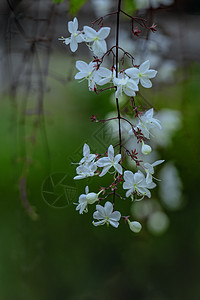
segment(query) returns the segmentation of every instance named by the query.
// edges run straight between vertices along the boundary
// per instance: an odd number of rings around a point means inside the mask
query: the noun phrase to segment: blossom
[[[131,79],[127,76],[126,75],[122,75],[118,77],[120,78],[116,78],[116,76],[113,80],[114,85],[118,88],[117,89],[115,93],[115,97],[117,98],[122,95],[122,91],[123,92],[127,95],[131,97],[136,96],[135,91],[138,91],[138,87],[135,81]]]
[[[121,217],[121,215],[119,211],[114,211],[113,213],[113,206],[111,202],[107,201],[104,207],[100,205],[96,205],[96,210],[93,215],[93,218],[99,220],[98,222],[94,222],[93,220],[93,225],[96,226],[107,224],[107,225],[111,224],[113,227],[117,228],[119,225],[119,221]]]
[[[76,171],[78,175],[74,177],[75,180],[80,179],[82,179],[87,177],[91,177],[95,175],[95,170],[96,172],[97,167],[96,163],[92,161],[93,162],[86,163],[81,165],[76,168]]]
[[[101,86],[110,82],[113,79],[113,75],[114,76],[112,71],[104,67],[100,67],[98,71],[99,79],[97,82],[97,84]]]
[[[131,230],[132,231],[136,233],[139,233],[141,231],[142,227],[142,226],[139,222],[135,221],[133,221],[131,222],[128,218],[128,224]]]
[[[76,208],[76,210],[79,210],[79,213],[82,214],[83,212],[87,212],[88,210],[87,211],[87,206],[88,204],[92,204],[96,202],[97,200],[98,202],[98,194],[97,194],[93,192],[89,193],[89,188],[87,185],[85,189],[85,194],[81,194],[79,197],[79,202]]]
[[[103,27],[98,31],[88,26],[84,26],[83,30],[84,30],[85,35],[84,35],[86,43],[87,42],[93,42],[91,46],[91,49],[97,57],[101,57],[102,55],[106,53],[107,49],[107,45],[105,41],[110,32],[110,27]]]
[[[148,60],[141,64],[139,68],[132,68],[126,69],[125,73],[138,84],[140,82],[143,87],[148,88],[152,87],[152,84],[150,80],[148,79],[154,78],[156,75],[157,73],[158,72],[152,69],[149,70],[150,64],[149,60]]]
[[[104,157],[99,159],[96,164],[97,164],[98,167],[103,167],[103,169],[100,175],[99,176],[101,177],[105,175],[111,167],[114,167],[117,172],[121,174],[122,174],[122,167],[119,163],[119,162],[121,159],[121,154],[117,154],[114,158],[114,149],[112,145],[110,145],[108,149],[108,157]]]
[[[82,61],[76,61],[76,68],[80,71],[75,75],[75,79],[84,79],[84,78],[88,80],[88,86],[90,90],[94,90],[95,84],[100,78],[98,75],[98,71],[97,73],[95,66],[97,65],[93,62],[90,62],[88,65],[86,62]]]
[[[79,164],[88,163],[89,163],[94,160],[95,160],[96,156],[95,154],[90,154],[90,150],[89,146],[85,143],[83,147],[83,157],[80,161]]]
[[[89,190],[88,186],[86,186],[85,191],[86,194],[81,194],[79,197],[78,206],[77,204],[76,210],[79,210],[79,214],[82,214],[83,212],[87,212],[87,202],[86,195],[88,194]]]
[[[152,176],[154,173],[154,167],[164,162],[164,160],[158,160],[151,164],[149,163],[144,163],[144,165],[145,171],[147,175],[146,177],[146,181],[148,184],[152,182]]]
[[[142,146],[141,150],[142,154],[147,155],[151,153],[152,149],[149,145],[145,144],[143,140],[142,141]]]
[[[144,136],[149,139],[150,132],[148,131],[151,129],[157,128],[161,129],[160,121],[157,119],[153,118],[153,108],[151,108],[142,115],[140,115],[139,121],[135,128],[139,128]],[[131,129],[129,133],[132,133],[132,129]]]
[[[80,43],[84,41],[82,33],[79,31],[78,30],[78,21],[76,17],[73,20],[68,22],[68,30],[71,34],[71,37],[67,38],[62,37],[58,39],[61,40],[63,40],[66,45],[70,44],[70,48],[72,52],[75,52],[78,48],[78,43]]]
[[[126,197],[128,197],[134,194],[135,193],[140,196],[147,196],[149,199],[151,196],[151,194],[149,190],[147,189],[151,189],[155,187],[156,185],[156,184],[152,182],[148,184],[146,181],[144,174],[139,170],[139,171],[134,174],[130,171],[125,171],[124,174],[124,178],[125,182],[123,184],[123,189],[128,189],[128,191],[126,193]]]

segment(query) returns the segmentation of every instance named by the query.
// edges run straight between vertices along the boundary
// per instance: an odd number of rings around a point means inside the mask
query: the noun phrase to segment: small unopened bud
[[[139,222],[135,221],[132,221],[132,223],[129,219],[128,221],[128,224],[131,230],[132,231],[136,233],[139,233],[141,231],[142,227],[142,226]]]
[[[151,153],[152,149],[149,145],[144,144],[143,140],[142,142],[142,146],[141,150],[142,154],[147,155]]]
[[[96,193],[92,192],[90,194],[89,192],[86,196],[86,199],[88,204],[92,204],[96,202],[97,200],[98,202],[98,195]]]

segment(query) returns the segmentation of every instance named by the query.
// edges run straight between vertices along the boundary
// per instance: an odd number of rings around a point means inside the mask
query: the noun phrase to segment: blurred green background
[[[1,239],[0,256],[0,300],[36,300],[75,299],[92,300],[128,299],[145,300],[200,299],[200,217],[199,185],[200,163],[200,140],[199,136],[200,120],[200,64],[194,61],[177,69],[174,84],[161,84],[150,90],[143,91],[145,96],[156,109],[167,108],[179,110],[182,115],[182,127],[176,133],[170,146],[162,151],[162,158],[173,161],[179,172],[183,185],[184,206],[175,211],[166,211],[171,225],[163,235],[155,236],[149,233],[144,222],[142,232],[136,236],[123,222],[118,229],[103,226],[97,228],[92,225],[92,211],[80,216],[72,203],[62,208],[57,208],[45,202],[42,196],[42,191],[45,180],[50,174],[65,173],[70,180],[75,174],[75,168],[71,163],[80,157],[83,145],[86,141],[95,149],[103,150],[101,125],[90,122],[89,117],[93,114],[103,117],[113,109],[108,91],[98,96],[87,91],[86,81],[78,85],[73,80],[74,71],[72,66],[77,58],[55,50],[51,56],[49,69],[66,80],[69,76],[73,78],[64,84],[51,75],[50,71],[47,80],[47,88],[43,98],[44,114],[37,126],[37,116],[29,114],[22,118],[21,110],[23,103],[24,91],[20,91],[14,99],[11,93],[3,91],[0,97],[1,112],[0,133],[2,140],[0,151],[1,179],[0,186],[1,199],[0,206],[0,235]],[[27,199],[38,216],[28,214],[20,198],[20,179],[24,175],[27,179]],[[99,186],[98,179],[75,183],[78,195],[83,193],[86,183],[97,191]],[[34,108],[34,92],[27,103],[27,111]],[[106,179],[102,179],[102,185],[107,183]],[[109,140],[105,140],[105,146],[109,145]]]

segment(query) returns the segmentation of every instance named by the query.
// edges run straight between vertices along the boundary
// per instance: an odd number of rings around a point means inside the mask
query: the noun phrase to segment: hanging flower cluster
[[[150,60],[145,61],[139,66],[133,64],[133,56],[118,46],[117,42],[113,47],[107,50],[106,39],[110,33],[111,28],[102,26],[104,16],[93,22],[93,27],[84,26],[82,30],[78,30],[78,21],[75,17],[73,21],[68,22],[68,30],[71,36],[66,38],[62,37],[60,38],[65,44],[70,46],[71,51],[75,52],[78,48],[79,43],[85,42],[89,49],[93,53],[93,57],[92,61],[88,63],[79,59],[76,63],[76,67],[78,71],[75,76],[75,79],[80,80],[87,79],[89,90],[98,93],[108,89],[114,89],[118,115],[110,119],[98,120],[96,114],[91,117],[92,121],[105,123],[106,121],[118,120],[119,138],[119,143],[116,145],[110,145],[104,154],[91,154],[89,145],[84,144],[83,149],[83,158],[77,163],[75,181],[89,177],[97,176],[101,178],[107,174],[112,174],[113,179],[111,183],[108,187],[100,187],[99,192],[89,192],[89,187],[85,186],[85,194],[81,194],[75,208],[80,214],[87,213],[89,206],[96,204],[96,210],[93,214],[93,218],[98,221],[93,221],[93,225],[96,226],[107,224],[117,228],[121,219],[125,220],[129,227],[133,232],[138,233],[142,227],[140,223],[136,221],[130,221],[129,216],[122,216],[120,212],[115,210],[116,204],[116,197],[129,201],[139,201],[146,197],[150,198],[151,194],[150,190],[156,187],[156,183],[153,181],[154,167],[164,162],[164,160],[159,160],[152,163],[143,162],[140,158],[140,156],[151,154],[152,148],[147,143],[151,136],[151,130],[162,128],[159,120],[154,117],[153,109],[143,112],[139,111],[135,104],[135,97],[141,85],[145,88],[151,88],[152,84],[151,79],[156,76],[157,71],[150,69]],[[137,122],[135,126],[127,119],[122,116],[119,109],[118,98],[124,94],[130,97],[130,104]],[[128,150],[123,143],[123,138],[121,130],[121,124],[122,120],[126,122],[130,128],[129,135],[134,135],[137,139],[137,143],[141,145],[139,154],[136,149]],[[124,166],[126,162],[126,155],[130,157],[136,165],[138,171],[129,170]],[[103,66],[104,58],[111,54],[113,58],[113,62],[110,68]],[[132,27],[134,20],[147,29],[152,30],[153,27],[148,27],[143,19],[135,19],[128,15],[132,20]],[[131,59],[132,65],[128,68],[124,68],[124,57]],[[124,53],[121,65],[118,59],[118,50]],[[116,192],[120,185],[124,191],[124,196]],[[93,28],[96,21],[100,26],[99,31]],[[127,14],[118,8],[117,14],[122,13]],[[110,84],[108,87],[99,89],[99,87]],[[102,205],[107,198],[112,198],[112,201],[107,201]]]

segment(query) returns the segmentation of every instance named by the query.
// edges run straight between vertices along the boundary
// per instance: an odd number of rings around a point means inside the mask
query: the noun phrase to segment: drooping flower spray
[[[123,14],[130,18],[131,22],[131,31],[134,36],[139,37],[142,28],[153,32],[157,31],[155,23],[149,27],[143,18],[131,16],[121,9],[122,0],[118,0],[117,11],[108,14],[92,22],[92,27],[84,26],[82,30],[78,30],[78,20],[76,18],[68,23],[68,30],[72,36],[66,38],[62,37],[60,38],[65,44],[70,46],[71,51],[75,52],[78,48],[79,43],[85,42],[89,49],[93,54],[93,58],[90,63],[80,60],[76,62],[77,73],[74,78],[78,80],[87,79],[89,90],[98,94],[109,89],[115,93],[115,97],[117,114],[112,118],[99,120],[95,114],[91,118],[92,122],[101,122],[101,123],[117,121],[118,135],[118,144],[110,145],[104,154],[91,154],[89,145],[84,144],[83,149],[83,157],[76,168],[76,175],[73,180],[79,180],[94,176],[98,176],[99,180],[108,173],[112,174],[112,182],[106,187],[101,186],[98,192],[93,191],[89,193],[89,186],[85,187],[85,194],[81,194],[75,209],[81,214],[86,213],[94,203],[96,210],[92,216],[96,221],[92,222],[94,226],[109,224],[117,229],[122,218],[133,232],[138,233],[142,227],[139,222],[130,220],[129,215],[123,217],[117,209],[118,204],[122,199],[129,202],[142,200],[145,197],[151,198],[151,194],[150,190],[156,187],[156,183],[153,181],[154,167],[164,162],[164,160],[148,163],[142,159],[147,156],[154,150],[148,144],[152,135],[151,130],[156,128],[160,130],[162,129],[160,122],[154,116],[154,112],[152,108],[145,112],[140,111],[136,104],[136,97],[141,85],[145,88],[152,88],[152,80],[156,75],[158,71],[150,69],[150,61],[148,60],[139,65],[135,65],[133,55],[119,46],[120,15]],[[115,15],[116,19],[116,33],[115,44],[108,50],[106,40],[111,31],[110,27],[103,27],[103,22],[105,18]],[[124,94],[130,99],[129,103],[135,123],[122,114],[120,110],[119,99]],[[129,128],[129,134],[130,138],[136,139],[139,149],[128,149],[123,139],[122,122],[125,122]],[[129,157],[135,165],[131,170],[127,168],[126,157]],[[107,56],[112,57],[110,66],[104,65],[104,60]],[[124,195],[118,194],[118,187],[121,185],[124,191]],[[129,67],[125,69],[125,57],[128,61]],[[119,51],[122,52],[122,58],[119,60]],[[93,29],[97,26],[98,30]]]

